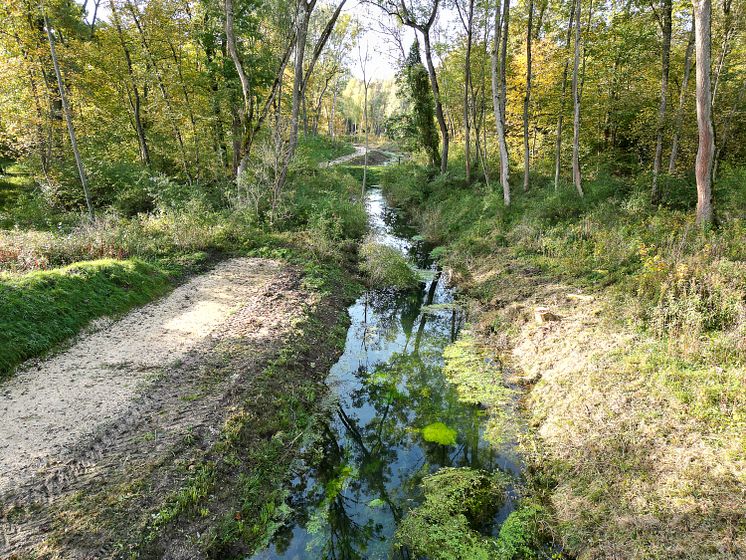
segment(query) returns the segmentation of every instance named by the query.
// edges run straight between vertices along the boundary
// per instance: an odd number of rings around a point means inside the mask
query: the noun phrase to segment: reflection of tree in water
[[[354,373],[361,385],[351,394],[352,406],[348,411],[338,406],[335,412],[338,422],[329,421],[322,444],[323,457],[313,470],[315,488],[303,505],[307,512],[297,520],[311,532],[316,531],[313,543],[314,557],[348,559],[371,557],[378,545],[387,551],[390,546],[390,529],[419,498],[419,484],[422,477],[442,466],[467,466],[490,469],[493,456],[487,449],[479,449],[479,411],[458,401],[457,394],[442,375],[438,348],[443,345],[436,343],[417,353],[396,353],[386,362],[369,369],[361,367]],[[459,435],[457,445],[449,447],[422,442],[419,429],[437,420],[455,429]]]

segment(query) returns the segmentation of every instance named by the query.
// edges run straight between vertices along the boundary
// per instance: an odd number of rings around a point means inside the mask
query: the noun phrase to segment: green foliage
[[[538,552],[542,547],[540,535],[540,524],[546,515],[542,507],[532,504],[527,504],[510,513],[500,528],[496,544],[496,557],[500,560],[531,560],[539,558]]]
[[[403,255],[396,248],[374,242],[369,240],[360,247],[360,255],[362,259],[360,267],[372,286],[381,287],[389,287],[397,289],[411,289],[417,287],[419,283],[419,279],[415,271]]]
[[[468,468],[443,468],[423,479],[424,503],[410,512],[401,523],[396,533],[397,545],[406,547],[417,557],[426,557],[432,560],[476,560],[493,558],[494,546],[493,541],[478,532],[489,521],[505,499],[505,476],[499,473],[492,474]]]
[[[169,287],[169,277],[162,268],[134,259],[125,261],[103,260],[81,263],[50,271],[40,271],[20,276],[6,274],[0,276],[0,376],[8,374],[12,368],[27,358],[41,354],[77,332],[92,320],[103,315],[117,315],[166,292]]]
[[[428,73],[421,61],[419,42],[415,39],[399,77],[400,94],[412,105],[410,114],[411,126],[400,129],[401,133],[417,132],[416,144],[425,150],[433,167],[440,167],[441,159],[439,148],[439,138],[435,123],[434,102]]]

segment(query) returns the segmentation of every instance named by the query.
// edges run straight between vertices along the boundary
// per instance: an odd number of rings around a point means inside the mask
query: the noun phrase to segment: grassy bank
[[[566,551],[581,558],[737,558],[746,548],[746,525],[741,514],[746,505],[741,489],[746,477],[746,401],[744,366],[746,359],[746,259],[743,170],[728,170],[718,182],[721,224],[718,230],[702,231],[695,226],[688,200],[693,198],[690,181],[670,179],[665,186],[666,206],[655,210],[648,205],[648,177],[628,178],[600,173],[586,184],[587,196],[581,200],[567,187],[555,193],[548,180],[536,177],[527,196],[517,191],[512,208],[504,209],[501,193],[479,185],[466,187],[454,174],[435,178],[422,168],[409,164],[383,170],[383,187],[395,203],[409,208],[428,238],[439,246],[435,252],[467,294],[479,302],[481,311],[474,325],[481,338],[504,356],[515,373],[513,380],[525,388],[525,405],[532,436],[523,441],[533,487],[552,511],[557,540]],[[535,321],[536,307],[547,307],[546,322]]]
[[[83,262],[48,271],[38,271],[23,275],[0,275],[0,378],[25,359],[41,354],[73,335],[92,320],[103,315],[118,315],[135,306],[140,305],[166,292],[170,284],[168,272],[160,267],[135,259],[117,261],[109,259]]]

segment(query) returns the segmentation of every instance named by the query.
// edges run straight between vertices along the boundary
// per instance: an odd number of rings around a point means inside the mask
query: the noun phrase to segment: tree
[[[569,57],[566,57],[561,82],[561,91],[556,130],[555,151],[555,168],[554,187],[556,191],[559,186],[562,146],[562,133],[566,90],[567,84],[567,77],[569,66]],[[569,48],[572,36],[572,29],[576,4],[578,0],[572,0],[570,6],[570,11],[568,20],[565,47],[566,55]]]
[[[419,43],[416,39],[412,44],[409,54],[405,62],[400,80],[400,91],[404,93],[411,107],[411,112],[419,139],[418,144],[422,146],[427,154],[431,165],[437,168],[441,167],[441,158],[438,143],[438,134],[435,127],[435,112],[432,94],[428,80],[428,73],[421,61]]]
[[[651,201],[654,206],[660,203],[660,191],[658,183],[658,179],[662,162],[663,146],[668,89],[672,26],[672,11],[673,5],[672,0],[661,0],[661,13],[657,15],[662,34],[661,65],[661,90],[657,124],[656,145],[653,166],[653,174],[651,194]]]
[[[457,10],[466,34],[466,50],[464,68],[464,89],[463,114],[465,133],[465,167],[466,179],[467,185],[471,180],[471,133],[470,110],[470,91],[472,87],[471,66],[471,57],[473,38],[474,0],[467,0],[467,6],[462,10],[460,4],[456,3]]]
[[[526,82],[526,89],[524,98],[523,115],[524,162],[524,174],[523,187],[525,193],[529,190],[530,155],[529,140],[529,113],[531,89],[532,67],[532,52],[531,48],[532,38],[532,27],[534,7],[534,0],[529,0],[527,29],[526,50],[527,61]]]
[[[692,57],[694,48],[695,36],[695,31],[694,22],[692,21],[687,44],[684,63],[683,76],[680,89],[679,103],[675,118],[669,162],[668,173],[672,175],[676,172],[676,162],[678,153],[679,141],[683,119],[684,110],[686,99],[687,88],[690,74]]]
[[[88,188],[87,177],[83,164],[81,155],[78,148],[77,140],[71,112],[67,98],[66,91],[66,86],[64,82],[56,52],[54,33],[50,25],[46,12],[43,12],[43,20],[48,39],[51,57],[57,82],[64,115],[70,140],[71,145],[84,195],[90,221],[94,221],[94,212]]]
[[[363,169],[362,192],[361,203],[363,203],[366,190],[368,162],[369,140],[368,98],[368,92],[370,85],[370,80],[367,74],[367,66],[370,60],[368,49],[366,48],[364,56],[360,44],[358,44],[358,52],[363,81],[364,94],[363,107],[365,139],[364,165]]]
[[[573,162],[572,160],[573,174],[573,181],[580,197],[584,195],[582,184],[579,155],[580,115],[580,99],[579,76],[580,54],[581,30],[581,0],[577,0],[575,12],[575,35],[572,91],[574,107]]]
[[[448,127],[446,122],[437,74],[433,58],[433,52],[431,36],[431,32],[437,16],[440,3],[440,0],[434,0],[432,5],[427,7],[417,6],[417,10],[408,7],[405,0],[383,0],[379,6],[391,16],[397,17],[407,26],[420,33],[423,39],[425,60],[430,80],[435,107],[435,114],[440,129],[442,144],[442,154],[440,168],[443,174],[447,169],[450,137]],[[421,18],[417,16],[423,14]]]
[[[502,50],[502,60],[500,53],[501,35],[507,35],[508,26],[507,21],[509,10],[509,0],[503,0],[503,15],[501,21],[499,0],[496,7],[494,19],[494,25],[495,33],[491,58],[491,77],[493,106],[498,144],[500,164],[499,178],[503,192],[503,199],[505,206],[509,206],[511,202],[509,180],[509,160],[505,136],[504,115],[504,73],[506,49]],[[504,32],[502,30],[504,24]]]
[[[695,165],[695,171],[697,191],[696,221],[699,225],[706,226],[713,223],[715,219],[712,192],[712,178],[715,149],[714,129],[712,119],[712,101],[710,72],[711,68],[711,0],[693,0],[695,33],[696,73],[696,102],[698,133],[698,147]]]

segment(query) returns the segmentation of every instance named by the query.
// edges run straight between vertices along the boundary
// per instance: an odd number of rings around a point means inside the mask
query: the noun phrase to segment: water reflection
[[[455,391],[442,374],[442,349],[455,338],[463,318],[457,309],[439,308],[422,313],[423,305],[451,303],[454,297],[441,274],[435,270],[417,293],[374,291],[363,294],[349,309],[351,321],[343,354],[330,372],[329,388],[337,397],[335,405],[329,411],[319,440],[294,481],[291,502],[293,513],[290,523],[275,535],[270,546],[253,557],[257,560],[276,559],[312,559],[337,560],[407,558],[407,552],[393,548],[393,536],[399,520],[422,499],[418,489],[421,478],[443,466],[467,466],[490,470],[506,464],[481,437],[479,409],[460,402]],[[420,267],[431,268],[427,258],[428,248],[414,237],[414,233],[385,202],[379,190],[371,190],[367,198],[371,225],[379,240],[406,252]],[[447,446],[425,442],[420,429],[439,421],[457,432],[456,445]]]

